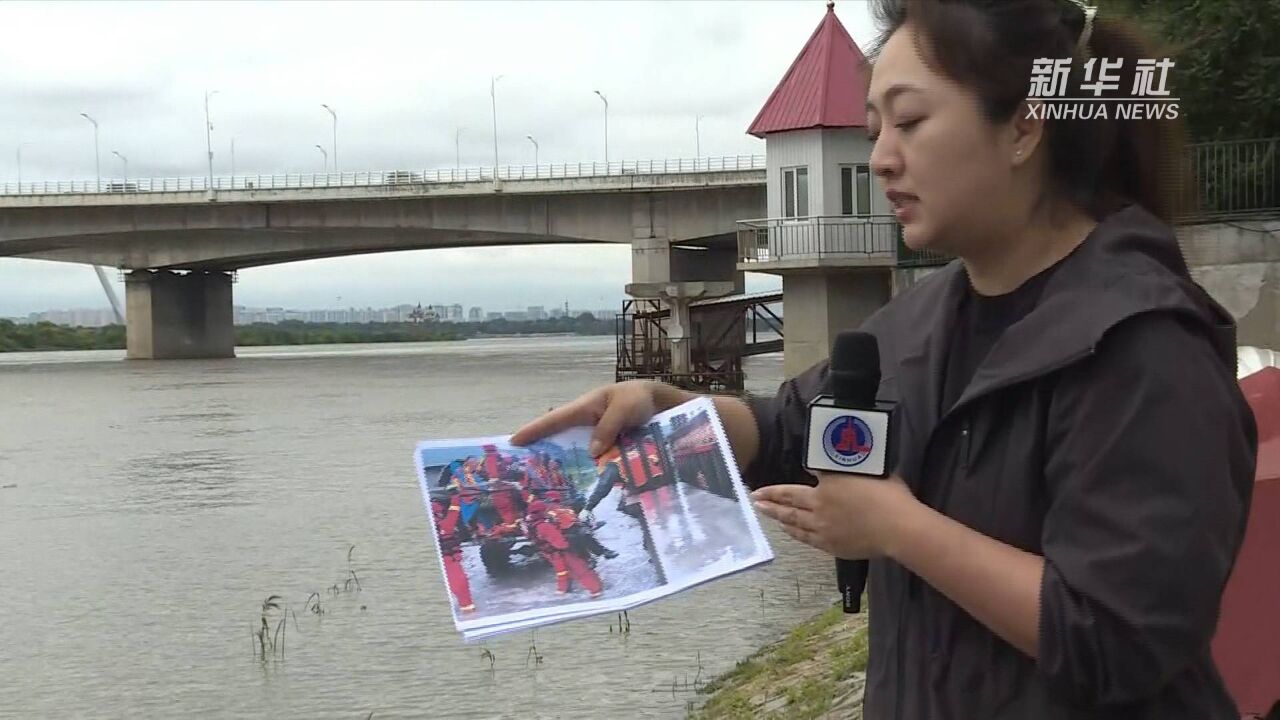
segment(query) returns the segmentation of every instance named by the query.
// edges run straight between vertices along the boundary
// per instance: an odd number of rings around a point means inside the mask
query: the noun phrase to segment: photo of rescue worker
[[[585,438],[577,447],[548,442],[529,448],[513,448],[497,441],[418,450],[430,509],[432,524],[455,617],[461,620],[484,619],[561,604],[613,598],[662,585],[658,564],[643,543],[631,540],[639,534],[634,522],[610,506],[593,513],[584,511],[588,493],[598,484],[595,465],[585,451]]]
[[[727,444],[718,440],[710,403],[668,414],[618,437],[615,445],[594,458],[587,451],[591,430],[579,427],[522,448],[500,440],[424,443],[417,452],[424,492],[456,621],[507,622],[506,617],[572,604],[619,600],[666,588],[675,590],[767,560],[772,555],[750,508],[745,489],[731,471]]]

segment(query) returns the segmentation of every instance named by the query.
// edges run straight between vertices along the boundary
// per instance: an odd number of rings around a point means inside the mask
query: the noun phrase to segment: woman
[[[784,383],[773,399],[714,399],[758,507],[793,537],[845,559],[870,558],[870,651],[865,701],[866,717],[932,720],[952,718],[1233,718],[1237,715],[1209,656],[1219,599],[1242,538],[1257,446],[1252,416],[1235,383],[1232,319],[1192,282],[1169,223],[1176,198],[1177,129],[1168,121],[1047,119],[1029,111],[1028,83],[1035,58],[1074,58],[1067,97],[1080,98],[1086,58],[1124,58],[1120,87],[1132,88],[1137,59],[1154,57],[1124,25],[1065,0],[876,0],[883,35],[868,94],[872,168],[887,191],[910,247],[945,252],[959,259],[897,297],[862,326],[878,338],[883,376],[879,398],[893,401],[899,452],[892,481],[818,475],[816,485],[801,468],[807,401],[824,389],[825,362]],[[632,381],[596,390],[520,429],[516,443],[571,425],[596,424],[594,449],[610,444],[618,431],[694,396],[661,384]]]

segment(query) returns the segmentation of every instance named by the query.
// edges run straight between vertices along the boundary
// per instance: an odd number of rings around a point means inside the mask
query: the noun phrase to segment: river
[[[410,454],[415,440],[506,433],[528,418],[613,377],[613,338],[492,338],[452,343],[241,349],[235,361],[124,362],[122,351],[0,354],[0,717],[67,717],[478,718],[679,718],[693,695],[672,684],[713,677],[834,599],[830,562],[765,524],[777,557],[773,563],[629,612],[630,633],[620,633],[615,617],[591,618],[467,645],[454,630]],[[296,616],[285,630],[284,658],[257,659],[250,634],[269,595],[279,595]],[[750,389],[771,391],[781,376],[781,356],[749,359]],[[349,547],[362,589],[344,589]],[[323,615],[302,611],[311,592],[320,592]]]

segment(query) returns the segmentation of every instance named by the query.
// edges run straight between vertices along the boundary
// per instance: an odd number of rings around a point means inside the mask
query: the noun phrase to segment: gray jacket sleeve
[[[1045,569],[1041,588],[1038,669],[1056,690],[1086,706],[1111,705],[1137,701],[1156,694],[1175,676],[1209,651],[1222,591],[1242,540],[1256,461],[1256,431],[1253,418],[1231,370],[1218,358],[1208,340],[1169,313],[1135,317],[1116,327],[1098,346],[1093,357],[1063,373],[1049,410],[1045,476],[1046,514],[1042,535]]]
[[[823,392],[827,382],[828,362],[822,361],[794,378],[783,382],[773,397],[752,396],[745,399],[755,418],[760,441],[757,457],[743,473],[744,482],[753,489],[767,485],[784,484],[799,484],[812,485],[816,482],[803,468],[809,402]]]

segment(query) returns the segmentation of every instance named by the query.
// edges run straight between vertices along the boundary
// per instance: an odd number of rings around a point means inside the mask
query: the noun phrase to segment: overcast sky
[[[532,163],[531,134],[539,142],[541,163],[603,160],[603,103],[591,92],[599,88],[609,99],[609,155],[612,160],[694,156],[695,117],[699,115],[703,156],[764,153],[764,142],[746,135],[746,128],[825,12],[825,1],[720,2],[208,3],[1,3],[0,23],[7,31],[0,47],[0,178],[16,182],[18,145],[22,144],[22,180],[94,178],[93,127],[78,114],[85,111],[99,120],[102,175],[118,177],[123,168],[113,149],[128,157],[130,176],[199,176],[205,174],[204,90],[219,90],[211,102],[216,175],[231,172],[230,140],[234,137],[236,174],[321,171],[324,159],[314,146],[332,144],[331,118],[319,104],[328,103],[338,114],[338,159],[341,170],[453,167],[456,128],[460,127],[463,166],[492,165],[493,147],[489,78],[496,74],[500,163]],[[234,291],[237,304],[299,308],[455,302],[501,309],[568,302],[575,307],[603,308],[618,305],[631,272],[628,246],[541,246],[485,250],[410,251],[302,262],[241,271]],[[0,258],[0,316],[57,308],[107,306],[90,266]],[[835,10],[860,46],[867,47],[873,33],[864,1],[842,0]],[[780,286],[771,276],[750,276],[750,290]]]

